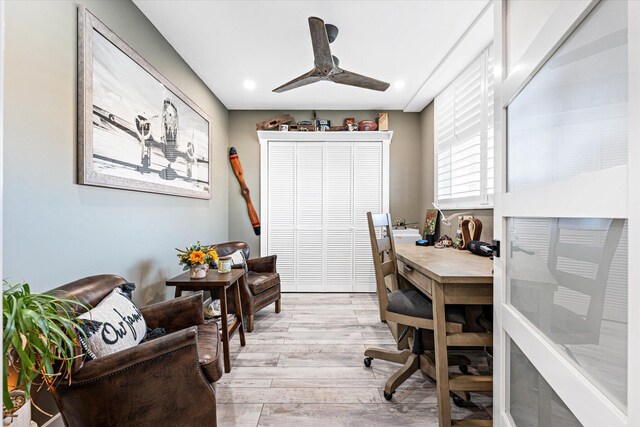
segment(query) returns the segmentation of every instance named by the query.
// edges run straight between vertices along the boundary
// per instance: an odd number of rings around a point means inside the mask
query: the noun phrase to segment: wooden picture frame
[[[78,184],[115,188],[205,199],[211,199],[211,119],[199,107],[89,11],[81,5],[78,9]]]

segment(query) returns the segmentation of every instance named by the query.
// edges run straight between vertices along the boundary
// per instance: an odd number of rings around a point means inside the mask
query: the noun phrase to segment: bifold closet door
[[[270,144],[268,154],[268,224],[268,254],[277,254],[277,269],[281,278],[281,290],[291,292],[296,291],[295,270],[295,257],[296,181],[296,144],[291,142],[275,142]]]
[[[325,146],[326,169],[325,192],[326,197],[325,210],[325,263],[327,267],[326,271],[325,292],[349,292],[353,290],[354,245],[353,228],[353,144],[341,142],[327,142]]]
[[[296,278],[295,285],[297,291],[306,292],[322,292],[324,288],[324,268],[323,251],[324,245],[323,228],[325,204],[323,194],[324,182],[324,148],[323,143],[315,142],[308,142],[304,143],[298,143],[296,153],[296,222],[295,226],[296,236]]]
[[[383,159],[381,142],[355,142],[353,148],[353,175],[354,232],[355,236],[354,253],[354,281],[353,292],[375,292],[375,277],[367,220],[367,212],[382,213],[383,173],[382,163]]]
[[[366,216],[367,212],[381,213],[383,200],[383,148],[381,142],[341,142],[270,142],[268,150],[267,246],[269,254],[278,254],[277,269],[281,276],[282,290],[286,292],[375,292],[375,281]]]

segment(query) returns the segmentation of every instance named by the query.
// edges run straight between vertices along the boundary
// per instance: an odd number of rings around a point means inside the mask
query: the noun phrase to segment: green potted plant
[[[4,351],[3,368],[3,424],[18,427],[24,425],[29,426],[31,421],[30,406],[31,388],[40,377],[48,387],[57,379],[69,379],[72,371],[73,362],[80,357],[77,333],[83,334],[74,311],[83,305],[76,301],[49,294],[32,294],[28,284],[11,284],[3,283],[3,347]]]

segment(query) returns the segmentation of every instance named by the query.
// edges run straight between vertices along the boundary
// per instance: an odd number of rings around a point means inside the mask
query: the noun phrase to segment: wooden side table
[[[180,275],[166,281],[166,286],[176,286],[175,297],[181,296],[183,291],[210,291],[215,288],[219,290],[221,314],[221,325],[225,373],[229,373],[231,369],[229,342],[236,330],[239,330],[241,347],[246,345],[245,338],[239,287],[239,280],[244,277],[244,270],[240,269],[232,269],[230,273],[220,273],[216,270],[211,269],[203,279],[190,279],[188,271]],[[227,302],[227,295],[226,290],[231,287],[233,292],[236,311],[233,322],[228,323]]]

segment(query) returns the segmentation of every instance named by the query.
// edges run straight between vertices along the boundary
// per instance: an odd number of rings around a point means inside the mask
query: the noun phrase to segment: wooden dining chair
[[[423,339],[423,330],[434,330],[432,301],[414,288],[399,288],[397,260],[393,239],[391,218],[389,214],[375,214],[367,213],[376,282],[376,289],[379,302],[381,320],[388,324],[396,342],[401,342],[408,331],[412,331],[412,348],[399,351],[376,348],[368,348],[365,352],[364,365],[370,368],[373,358],[404,365],[389,378],[384,387],[384,398],[390,401],[396,389],[417,371],[421,370],[435,380],[435,358],[432,352],[426,351]],[[448,306],[446,310],[446,332],[461,332],[465,319],[465,311],[463,306]],[[466,356],[449,355],[449,365],[458,365],[462,373],[466,372],[470,361]],[[469,399],[469,393],[455,393],[454,402],[457,404]],[[382,228],[382,233],[377,232],[377,228]]]

